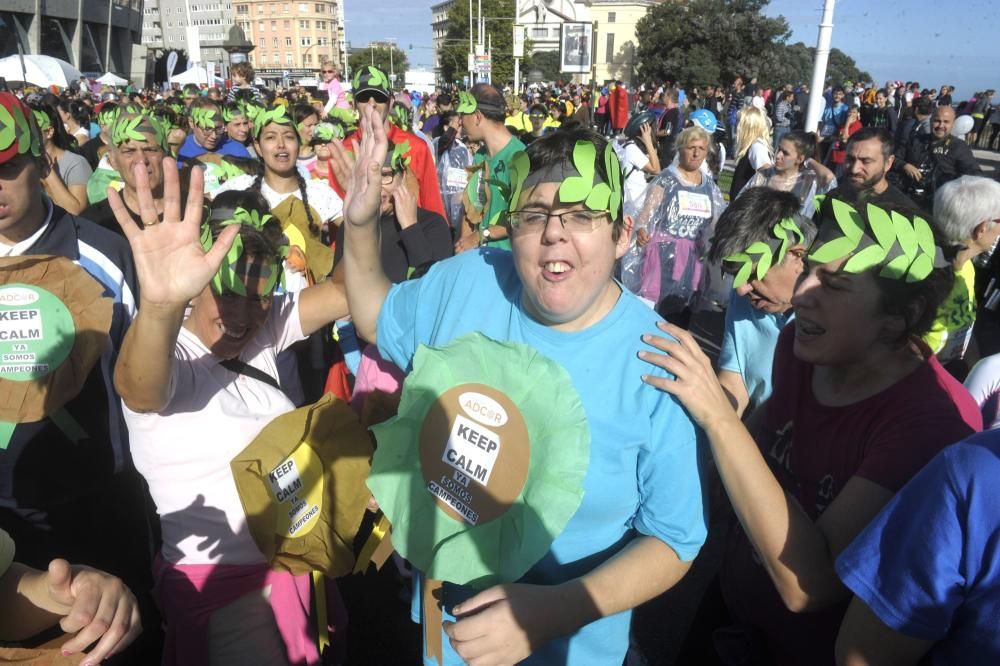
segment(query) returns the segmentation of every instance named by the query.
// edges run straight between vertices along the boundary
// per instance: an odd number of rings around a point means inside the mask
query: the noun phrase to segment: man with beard
[[[895,161],[893,139],[885,128],[868,127],[858,131],[850,137],[847,145],[843,176],[839,187],[829,192],[830,196],[838,197],[846,190],[854,190],[858,199],[862,199],[883,207],[892,204],[914,209],[919,206],[888,181],[886,176],[892,169]]]
[[[901,164],[897,163],[896,170],[902,172],[905,191],[925,210],[931,210],[935,191],[943,184],[964,175],[981,176],[982,172],[967,143],[951,134],[955,119],[955,110],[950,107],[936,107],[932,113],[930,134],[917,134],[909,141],[902,156]]]

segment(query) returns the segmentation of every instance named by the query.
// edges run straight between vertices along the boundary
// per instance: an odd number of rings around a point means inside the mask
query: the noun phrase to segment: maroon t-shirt
[[[883,392],[848,406],[831,407],[820,404],[812,393],[813,365],[798,360],[793,354],[794,322],[780,333],[773,368],[773,389],[762,428],[755,439],[782,487],[816,520],[854,475],[896,492],[941,449],[982,429],[982,419],[976,404],[965,388],[945,371],[927,347],[918,341],[926,360],[919,368]],[[739,524],[730,533],[720,578],[727,604],[736,623],[749,626],[765,641],[769,664],[834,664],[834,641],[848,602],[823,611],[797,614],[788,611]]]

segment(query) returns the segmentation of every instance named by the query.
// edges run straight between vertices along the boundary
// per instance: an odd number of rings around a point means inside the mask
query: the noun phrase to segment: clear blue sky
[[[958,98],[968,98],[976,89],[991,88],[1000,89],[1000,49],[997,44],[997,27],[1000,23],[1000,1],[990,0],[838,0],[834,17],[833,46],[853,57],[861,68],[871,72],[880,84],[890,79],[917,80],[925,87],[939,88],[943,84],[956,85]],[[373,40],[392,38],[407,52],[411,65],[431,67],[430,1],[422,0],[345,0],[346,30],[351,46],[362,46]],[[814,46],[817,38],[817,26],[822,14],[823,0],[772,0],[766,13],[785,16],[792,31],[790,42],[801,41]]]

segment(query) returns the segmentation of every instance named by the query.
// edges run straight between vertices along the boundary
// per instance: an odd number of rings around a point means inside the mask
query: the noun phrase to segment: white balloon
[[[955,121],[951,132],[954,137],[962,138],[973,129],[974,123],[972,116],[968,115],[964,115],[958,117]]]

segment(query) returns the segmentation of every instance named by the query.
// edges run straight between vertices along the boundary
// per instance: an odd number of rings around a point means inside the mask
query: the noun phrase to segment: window
[[[277,21],[273,20],[270,23],[270,27],[272,31],[276,31],[277,29]]]
[[[303,46],[310,46],[312,42],[311,38],[309,37],[304,37],[300,39],[300,45]]]
[[[315,4],[315,13],[325,13],[326,8],[325,5],[319,4]]]
[[[317,21],[316,24],[316,29],[322,31],[327,30],[326,21]]]
[[[258,14],[260,15],[264,14],[265,9],[263,4],[262,4],[258,6]]]
[[[258,32],[263,32],[265,29],[265,22],[263,21],[259,21],[258,24]]]
[[[260,48],[265,48],[266,43],[266,39],[264,38],[260,38],[258,42],[259,49]]]
[[[292,38],[290,37],[285,37],[284,42],[285,40],[285,46],[288,47],[292,46]]]
[[[289,4],[286,3],[282,5],[282,13],[284,14],[288,14],[289,12]]]
[[[300,20],[299,23],[299,28],[302,29],[309,29],[309,21],[305,20]]]
[[[304,13],[308,11],[308,5],[304,3],[299,3],[298,8],[299,13]]]
[[[310,65],[312,62],[312,54],[307,54],[303,56],[303,64],[306,65]]]
[[[608,20],[607,18],[608,23],[615,23],[616,21],[616,12],[608,12]]]
[[[291,29],[291,21],[289,20],[284,20],[283,23],[283,27],[286,31]]]
[[[548,38],[548,28],[532,28],[532,38]]]
[[[608,33],[607,36],[606,52],[606,56],[605,61],[608,63],[612,63],[614,60],[614,33]]]
[[[250,54],[249,55],[249,60],[250,64],[255,66],[256,65],[255,58],[254,54],[252,53]]]
[[[276,37],[275,36],[272,40],[272,46],[274,47],[278,47],[278,38]]]
[[[292,53],[287,51],[286,56],[285,63],[288,65],[293,65],[294,63],[294,57]]]
[[[269,5],[270,10],[270,14],[275,14],[277,11],[277,6],[274,2]]]
[[[263,54],[260,54],[260,64],[263,65],[267,63],[267,56],[265,53],[261,53]]]

